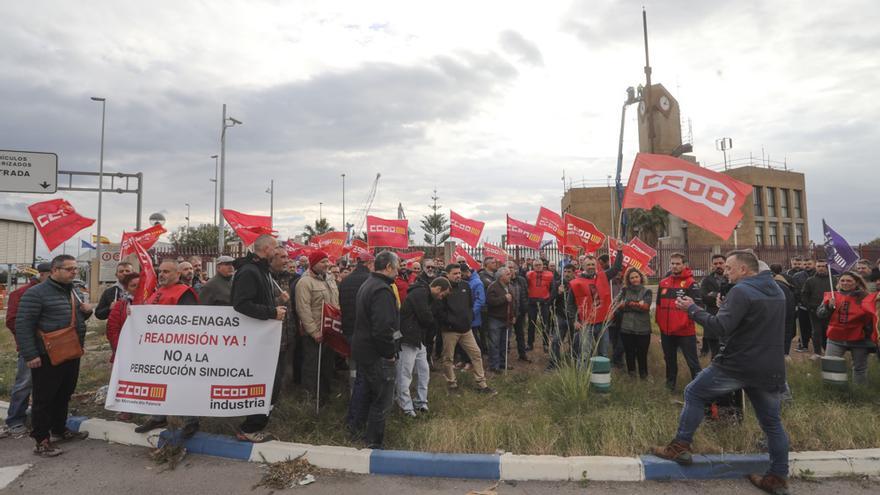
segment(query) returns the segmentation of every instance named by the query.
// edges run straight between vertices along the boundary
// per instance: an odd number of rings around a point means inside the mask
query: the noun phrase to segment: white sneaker
[[[403,413],[406,417],[412,418],[416,418],[417,416],[416,412],[412,410],[404,410]]]

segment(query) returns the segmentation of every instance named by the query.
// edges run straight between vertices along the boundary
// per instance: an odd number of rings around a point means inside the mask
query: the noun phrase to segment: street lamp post
[[[222,111],[221,140],[219,187],[219,210],[222,212],[225,200],[225,151],[226,129],[237,125],[241,125],[243,122],[231,117],[227,117],[226,108],[226,104],[223,104]],[[223,253],[225,238],[222,213],[218,217],[218,255]]]
[[[185,204],[187,208],[187,214],[185,218],[186,218],[187,224],[187,234],[189,234],[190,226],[190,220],[191,206],[189,203],[185,203]]]
[[[98,208],[97,219],[97,235],[96,256],[98,267],[97,284],[93,286],[97,288],[100,283],[100,272],[102,237],[102,201],[103,179],[103,165],[104,151],[105,129],[106,103],[106,98],[100,97],[91,97],[92,101],[100,102],[102,106],[101,135],[99,166]]]
[[[343,231],[347,233],[347,229],[345,215],[345,181],[346,173],[341,174],[342,180],[342,227]]]
[[[219,168],[219,163],[218,161],[219,155],[210,155],[215,161],[215,175],[213,179],[209,179],[210,182],[214,182],[215,186],[214,197],[214,225],[218,224],[217,223],[217,219],[218,213],[217,208],[218,192],[219,182],[218,184]]]
[[[266,191],[266,193],[270,194],[270,220],[274,227],[274,179],[271,179],[269,188]]]

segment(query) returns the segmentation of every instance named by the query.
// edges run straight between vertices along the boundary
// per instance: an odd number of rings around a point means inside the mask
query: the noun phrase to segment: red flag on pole
[[[152,295],[157,286],[157,277],[153,265],[152,260],[144,247],[135,240],[131,244],[131,251],[136,254],[140,267],[140,273],[139,282],[133,298],[133,304],[142,304]]]
[[[356,258],[363,254],[370,254],[370,250],[368,245],[365,241],[358,239],[354,239],[351,244],[350,252],[352,256]]]
[[[483,242],[483,259],[485,260],[486,257],[493,257],[501,263],[506,263],[509,256],[507,252],[499,247],[489,243]]]
[[[472,247],[476,247],[480,238],[485,224],[483,222],[466,218],[450,210],[450,237],[456,238],[461,240]]]
[[[707,230],[726,240],[730,237],[742,216],[741,208],[752,191],[752,186],[734,179],[726,175],[703,168],[681,159],[666,155],[639,153],[635,159],[628,183],[622,207],[648,209],[658,205],[675,215]]]
[[[536,226],[511,218],[508,214],[507,219],[507,245],[517,245],[537,250],[540,249],[541,240],[544,232]]]
[[[459,257],[463,257],[465,259],[465,263],[473,270],[479,270],[481,266],[462,246],[456,245],[453,255],[453,262]]]
[[[646,255],[649,263],[656,255],[658,253],[655,249],[645,243],[637,236],[630,240],[631,241],[627,244],[632,247],[638,251]],[[654,274],[653,270],[650,266],[646,265],[643,271],[646,275],[650,276]]]
[[[133,243],[139,243],[144,250],[149,250],[158,240],[161,235],[167,232],[161,225],[157,224],[144,230],[137,232],[123,232],[121,240],[121,247],[120,258],[124,258],[130,254],[134,253],[134,248]]]
[[[552,235],[556,238],[561,250],[565,240],[565,225],[561,216],[553,211],[542,206],[539,211],[536,222],[536,226],[545,232]]]
[[[412,251],[410,252],[400,252],[396,253],[401,261],[407,261],[412,260],[416,261],[420,260],[424,257],[425,253],[424,251]]]
[[[298,243],[288,240],[284,245],[290,259],[294,259],[304,255],[308,256],[314,249],[313,247]]]
[[[275,231],[272,230],[272,219],[268,216],[251,215],[242,213],[229,209],[222,209],[221,213],[230,226],[247,246],[251,245],[262,234],[275,235]]]
[[[322,326],[321,330],[323,342],[344,358],[348,358],[351,354],[351,349],[342,331],[341,313],[340,309],[326,303],[323,304],[323,311]]]
[[[408,220],[404,219],[400,220],[389,220],[367,215],[367,241],[369,248],[380,247],[387,247],[404,249],[408,247]]]
[[[69,239],[79,231],[93,224],[95,220],[84,217],[78,214],[69,202],[63,199],[55,199],[32,204],[28,208],[36,228],[40,233],[47,247],[51,251]]]
[[[651,258],[647,254],[643,253],[626,243],[620,247],[615,239],[609,239],[609,256],[611,265],[615,262],[617,250],[620,248],[624,257],[623,262],[624,271],[631,267],[636,268],[647,275],[650,270],[649,263]]]
[[[310,245],[325,252],[330,258],[337,258],[342,256],[347,236],[347,232],[328,232],[311,237]]]
[[[582,246],[587,253],[593,253],[603,245],[606,237],[593,223],[589,221],[567,213],[566,212],[564,221],[566,226],[566,246]]]

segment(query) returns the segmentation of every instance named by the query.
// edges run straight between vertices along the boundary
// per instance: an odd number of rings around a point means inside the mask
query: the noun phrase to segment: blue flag
[[[829,270],[837,274],[847,271],[858,261],[859,257],[854,251],[847,241],[835,231],[827,225],[823,219],[824,244],[828,266]]]
[[[92,249],[96,249],[96,246],[91,244],[84,240],[81,240],[81,248]]]

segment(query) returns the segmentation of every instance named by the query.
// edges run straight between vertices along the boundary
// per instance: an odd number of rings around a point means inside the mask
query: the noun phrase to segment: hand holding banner
[[[69,239],[78,232],[93,224],[95,220],[84,217],[78,214],[69,202],[63,199],[55,199],[32,204],[28,208],[36,228],[40,233],[50,252]]]
[[[468,219],[450,210],[450,237],[456,238],[461,240],[472,247],[476,247],[478,243],[484,227],[484,222]]]

